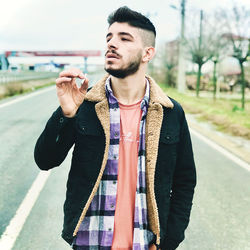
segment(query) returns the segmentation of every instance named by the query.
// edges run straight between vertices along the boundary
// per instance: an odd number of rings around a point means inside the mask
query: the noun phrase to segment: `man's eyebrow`
[[[130,33],[124,32],[119,32],[118,35],[121,36],[126,35],[127,36],[131,36],[129,37],[134,38]],[[110,36],[112,36],[112,33],[110,32],[106,35],[106,39],[107,38]]]
[[[122,36],[123,35],[130,36],[131,38],[135,38],[129,33],[125,32],[119,32],[118,34]]]
[[[112,33],[111,32],[107,34],[106,37],[106,38],[112,35]]]

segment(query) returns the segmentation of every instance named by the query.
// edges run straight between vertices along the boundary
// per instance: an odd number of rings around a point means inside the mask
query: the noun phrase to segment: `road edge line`
[[[42,94],[46,92],[50,91],[56,87],[54,86],[49,86],[51,87],[47,87],[44,89],[40,90],[24,95],[16,98],[16,99],[4,102],[5,103],[0,104],[0,109],[7,106],[11,105],[15,103],[17,103],[26,99],[33,97],[37,95]]]
[[[40,172],[33,183],[19,207],[15,215],[11,220],[5,231],[2,235],[0,239],[0,249],[9,250],[11,250],[14,245],[16,240],[20,233],[26,220],[30,213],[35,203],[47,180],[50,175],[51,171],[40,171]]]
[[[240,158],[218,144],[210,139],[209,139],[200,133],[195,130],[196,129],[190,128],[189,128],[191,133],[198,137],[198,138],[202,140],[210,146],[218,151],[224,155],[228,158],[230,159],[240,166],[248,171],[250,171],[250,164],[249,164],[241,159]]]

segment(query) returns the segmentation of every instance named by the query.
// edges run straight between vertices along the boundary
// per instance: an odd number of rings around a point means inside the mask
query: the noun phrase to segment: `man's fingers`
[[[61,85],[63,83],[67,83],[71,82],[72,78],[70,77],[59,77],[61,78],[57,78],[56,81],[56,85]]]
[[[80,88],[79,89],[81,93],[86,93],[86,92],[88,88],[89,79],[85,78],[85,79]]]
[[[72,84],[73,88],[77,89],[77,87],[81,93],[85,94],[88,88],[88,85],[89,81],[85,74],[84,74],[78,69],[70,69],[72,70],[63,71],[59,74],[59,78],[56,79],[56,86],[61,87],[64,83],[68,84],[66,83]],[[78,87],[77,86],[76,80],[77,78],[81,79]]]
[[[74,78],[75,77],[84,78],[84,75],[81,70],[80,70],[76,68],[74,68],[67,70],[63,71],[58,75],[61,77],[70,77]]]
[[[78,77],[82,79],[86,78],[86,74],[84,74],[82,72],[76,77]]]

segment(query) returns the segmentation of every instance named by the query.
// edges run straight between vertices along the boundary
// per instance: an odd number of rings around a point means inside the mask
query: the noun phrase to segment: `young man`
[[[60,105],[49,120],[35,147],[35,160],[40,169],[47,170],[60,165],[65,158],[70,148],[74,145],[72,163],[68,178],[66,198],[64,206],[64,225],[62,236],[74,249],[106,249],[119,250],[142,249],[159,249],[170,250],[175,249],[184,238],[184,231],[188,225],[196,179],[195,167],[190,137],[184,113],[180,105],[175,101],[167,97],[150,76],[145,75],[148,62],[152,59],[155,53],[155,28],[148,18],[126,7],[121,7],[108,17],[109,27],[106,38],[107,44],[107,50],[105,56],[105,69],[109,74],[87,91],[88,81],[80,70],[76,69],[61,72],[56,82],[57,93]],[[86,80],[79,89],[75,81],[76,77]]]

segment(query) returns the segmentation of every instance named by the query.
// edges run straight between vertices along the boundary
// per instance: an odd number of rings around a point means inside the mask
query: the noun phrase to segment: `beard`
[[[141,62],[142,56],[142,51],[139,51],[137,55],[131,60],[125,68],[115,69],[104,67],[105,71],[109,73],[111,75],[117,78],[119,78],[123,79],[130,75],[131,75],[137,72],[139,68]]]

